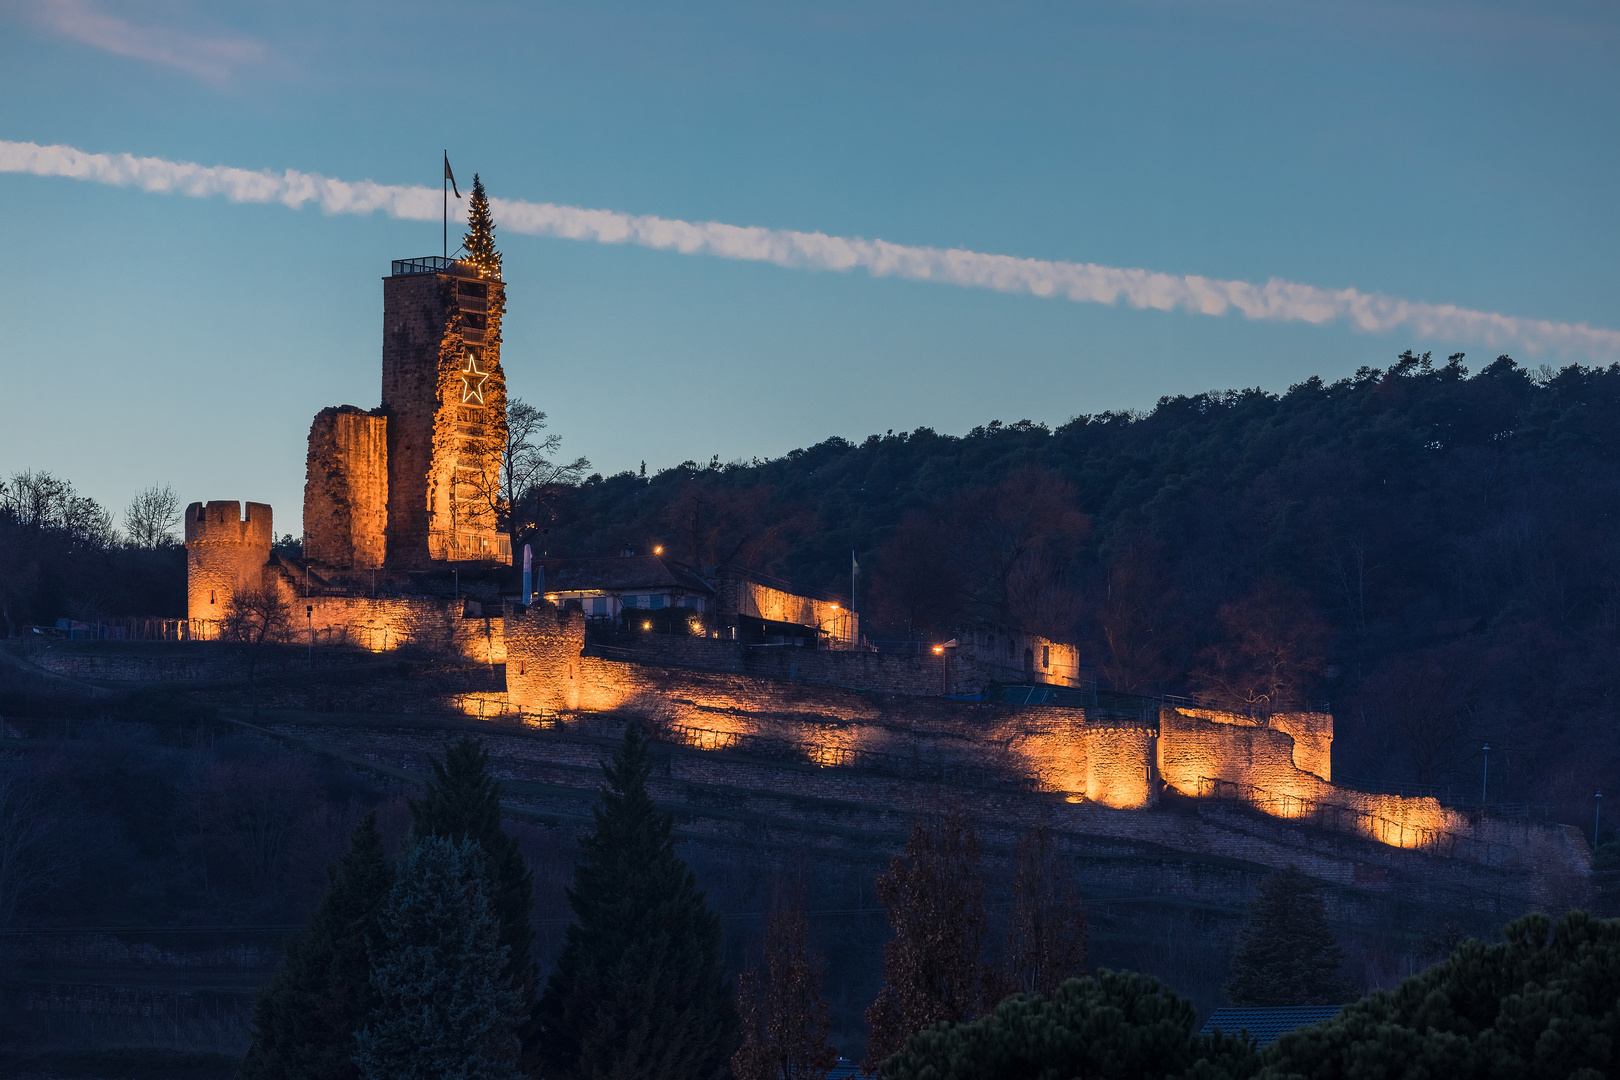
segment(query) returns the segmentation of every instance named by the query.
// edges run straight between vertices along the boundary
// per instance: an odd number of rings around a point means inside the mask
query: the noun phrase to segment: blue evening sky
[[[493,194],[512,198],[1260,282],[1272,277],[1528,317],[1620,329],[1620,9],[1611,3],[818,3],[202,3],[197,0],[0,0],[0,139],[386,183],[436,185],[442,147],[465,185],[479,171]],[[773,455],[823,439],[924,426],[957,433],[993,419],[1062,422],[1077,414],[1151,406],[1161,395],[1339,377],[1413,347],[1485,362],[1499,351],[1479,342],[1116,307],[511,234],[502,237],[510,295],[504,360],[512,392],[548,411],[569,455],[586,454],[601,472]],[[439,252],[439,225],[157,194],[56,178],[0,173],[0,469],[49,468],[118,511],[145,484],[171,482],[185,501],[234,497],[272,502],[278,530],[297,532],[309,418],[324,405],[378,404],[381,286],[390,259]],[[1519,355],[1533,365],[1594,357]]]

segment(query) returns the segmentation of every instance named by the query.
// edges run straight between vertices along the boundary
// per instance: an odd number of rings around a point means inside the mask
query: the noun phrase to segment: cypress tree
[[[736,1042],[736,1018],[730,989],[720,965],[720,925],[697,889],[694,875],[675,854],[672,817],[657,811],[646,789],[649,760],[647,737],[631,723],[611,762],[604,764],[605,784],[592,831],[580,839],[581,853],[568,897],[577,917],[538,1007],[542,1025],[543,1074],[550,1080],[622,1077],[640,1080],[716,1080],[725,1076]]]
[[[377,1001],[355,1040],[354,1059],[364,1080],[517,1080],[519,999],[504,977],[505,948],[498,943],[500,926],[485,892],[487,874],[481,849],[472,839],[420,838],[403,862],[380,918],[380,931],[371,943],[371,985]]]
[[[480,846],[487,874],[486,893],[500,925],[499,944],[507,950],[503,976],[527,1008],[532,1006],[538,980],[537,968],[531,957],[532,872],[527,867],[518,842],[501,828],[499,782],[488,775],[487,754],[480,743],[465,735],[448,747],[443,761],[432,761],[433,777],[421,802],[411,801],[414,840],[433,836],[455,840],[468,839]],[[526,1067],[536,1047],[537,1024],[526,1018],[520,1033],[524,1042]]]
[[[1284,871],[1270,875],[1262,882],[1259,896],[1251,908],[1226,990],[1233,1005],[1271,1007],[1344,1004],[1357,996],[1342,971],[1345,955],[1327,924],[1323,897],[1320,887],[1292,866]]]
[[[468,207],[469,227],[463,241],[467,261],[475,265],[483,277],[500,279],[502,258],[494,243],[494,224],[487,196],[478,174],[475,174]]]
[[[304,933],[289,941],[285,962],[255,1003],[253,1042],[238,1074],[243,1080],[355,1080],[359,1073],[353,1062],[354,1036],[374,1003],[366,940],[377,931],[379,914],[393,881],[373,812],[353,829],[350,851],[328,870],[328,886]]]

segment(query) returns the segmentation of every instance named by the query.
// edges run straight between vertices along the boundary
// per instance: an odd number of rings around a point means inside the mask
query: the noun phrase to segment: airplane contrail
[[[868,274],[1088,302],[1219,316],[1235,311],[1252,320],[1325,324],[1343,320],[1365,333],[1404,329],[1420,338],[1478,342],[1493,347],[1519,346],[1533,355],[1546,351],[1620,359],[1620,331],[1407,300],[1352,288],[1328,289],[1274,278],[1262,284],[1085,263],[1043,260],[798,231],[681,220],[553,204],[491,198],[491,208],[500,227],[519,233],[769,263],[784,267],[844,271],[863,268]],[[72,147],[0,140],[0,171],[62,177],[199,198],[222,196],[237,202],[281,203],[295,210],[313,202],[328,214],[368,214],[379,211],[398,219],[429,221],[440,215],[440,193],[429,187],[345,181],[289,169],[276,173],[121,154],[91,154]]]

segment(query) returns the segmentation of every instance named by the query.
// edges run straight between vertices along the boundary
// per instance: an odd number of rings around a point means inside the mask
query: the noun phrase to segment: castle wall
[[[980,626],[963,635],[955,652],[957,661],[973,666],[980,674],[981,682],[1018,683],[1041,683],[1080,688],[1086,681],[1089,673],[1080,666],[1079,651],[1076,646],[1001,627]]]
[[[370,597],[302,595],[297,581],[283,573],[272,575],[291,616],[290,640],[301,643],[313,636],[313,644],[355,647],[375,652],[409,649],[457,656],[478,664],[504,664],[506,659],[504,618],[500,615],[467,615],[467,602],[431,596],[400,596]]]
[[[818,628],[832,640],[844,646],[853,645],[859,638],[858,616],[846,606],[836,602],[799,595],[753,580],[741,573],[721,573],[717,583],[719,614],[726,620],[741,616]]]
[[[584,654],[585,616],[537,603],[506,621],[508,698],[520,711],[534,713],[624,710],[655,717],[704,749],[722,749],[756,739],[791,746],[818,765],[858,765],[875,757],[972,774],[989,769],[1011,775],[1035,787],[1118,808],[1145,807],[1155,802],[1152,725],[1090,725],[1081,710],[974,705],[773,678],[755,671],[695,671]],[[754,650],[772,655],[893,661],[909,658],[803,649]],[[734,658],[744,653],[732,643],[714,642]]]
[[[971,652],[947,651],[943,656],[930,653],[877,653],[868,651],[743,644],[730,640],[649,632],[623,648],[625,658],[717,670],[746,672],[780,680],[823,684],[879,693],[932,697],[948,694],[974,697],[994,681],[1011,681],[1022,674],[979,659]]]
[[[1291,740],[1290,760],[1295,767],[1313,774],[1323,780],[1331,782],[1331,750],[1333,738],[1333,718],[1330,713],[1318,712],[1275,713],[1263,720],[1263,726],[1286,734]],[[1178,711],[1183,715],[1230,726],[1255,728],[1262,727],[1262,721],[1253,717],[1211,709],[1183,707]]]
[[[303,516],[305,557],[323,565],[345,569],[371,569],[381,567],[385,559],[388,513],[387,418],[378,411],[369,413],[348,405],[322,410],[313,421],[309,436]]]
[[[263,566],[269,557],[273,536],[271,507],[264,504],[247,502],[245,518],[241,502],[232,500],[189,504],[184,517],[187,564],[188,618],[199,621],[204,637],[217,636],[219,620],[225,615],[233,595],[240,589],[261,587]]]

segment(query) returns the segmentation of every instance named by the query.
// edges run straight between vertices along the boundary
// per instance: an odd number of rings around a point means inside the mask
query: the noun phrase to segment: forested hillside
[[[627,543],[705,565],[735,562],[845,594],[852,550],[862,567],[857,599],[869,637],[930,637],[980,615],[1083,641],[1102,682],[1126,690],[1196,691],[1267,706],[1329,699],[1339,720],[1336,766],[1347,776],[1478,790],[1483,742],[1492,744],[1492,800],[1555,805],[1568,820],[1589,820],[1591,797],[1615,766],[1616,557],[1620,555],[1620,368],[1526,369],[1504,355],[1471,375],[1460,353],[1441,363],[1406,352],[1387,370],[1367,369],[1331,385],[1313,377],[1278,396],[1252,389],[1163,398],[1151,412],[1083,415],[1059,427],[994,422],[957,438],[926,429],[872,436],[859,445],[835,438],[769,462],[686,464],[647,476],[626,473],[551,490],[544,544],[553,555],[615,554]]]

